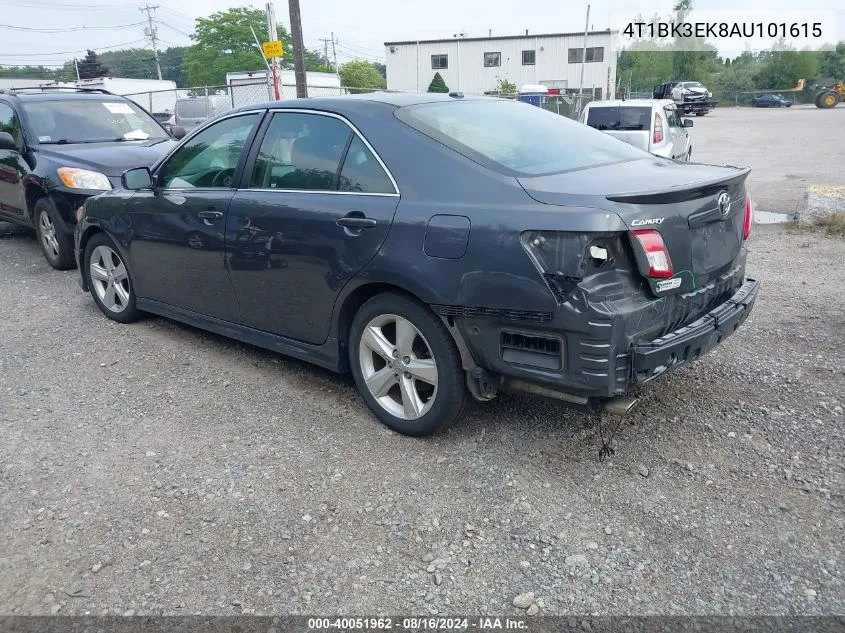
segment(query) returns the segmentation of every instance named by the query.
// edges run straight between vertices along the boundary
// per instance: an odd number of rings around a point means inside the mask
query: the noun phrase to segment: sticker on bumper
[[[682,284],[682,279],[680,277],[657,282],[656,287],[656,291],[661,292],[678,288]]]

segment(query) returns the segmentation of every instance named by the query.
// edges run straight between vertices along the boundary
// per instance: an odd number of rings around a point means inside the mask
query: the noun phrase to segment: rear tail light
[[[654,113],[654,124],[653,139],[653,143],[658,143],[662,142],[664,138],[663,129],[663,125],[661,117],[658,113]]]
[[[750,196],[747,195],[745,203],[745,214],[744,221],[743,238],[744,240],[748,238],[750,233],[751,227],[753,220],[753,204]]]
[[[649,268],[647,277],[655,278],[667,278],[672,277],[674,273],[670,257],[668,251],[661,235],[658,231],[650,230],[636,230],[631,232],[635,241],[643,250],[646,256]]]

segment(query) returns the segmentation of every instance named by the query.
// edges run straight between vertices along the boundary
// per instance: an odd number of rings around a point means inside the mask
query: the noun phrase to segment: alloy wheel
[[[413,420],[422,417],[431,409],[437,396],[438,368],[430,347],[424,336],[409,320],[395,314],[385,314],[372,319],[363,330],[359,344],[359,361],[363,379],[369,391],[382,408],[395,417],[405,420]]]
[[[120,313],[128,307],[131,291],[128,273],[125,265],[115,251],[104,245],[99,245],[91,253],[89,268],[91,283],[99,299],[108,310],[115,313]]]
[[[55,225],[47,212],[42,211],[39,215],[39,226],[42,242],[46,252],[51,259],[58,259],[60,248],[56,235]]]

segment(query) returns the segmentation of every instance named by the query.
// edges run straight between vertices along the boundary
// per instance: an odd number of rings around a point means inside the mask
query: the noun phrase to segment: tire
[[[379,420],[391,429],[408,436],[425,437],[442,430],[461,416],[466,402],[466,380],[458,351],[448,331],[440,320],[427,307],[402,295],[387,292],[371,298],[359,309],[352,322],[349,339],[350,366],[358,391]],[[406,335],[396,338],[400,329]]]
[[[823,92],[817,99],[816,106],[825,109],[834,108],[839,102],[839,94],[835,91],[832,90]]]
[[[130,272],[113,241],[105,233],[96,233],[87,243],[83,260],[83,273],[91,294],[98,307],[108,318],[123,323],[129,323],[139,319],[140,313],[136,306],[136,298]]]
[[[48,198],[41,198],[36,202],[33,212],[33,219],[40,248],[50,266],[57,270],[67,270],[75,267],[73,239],[62,230],[64,224],[53,202]]]

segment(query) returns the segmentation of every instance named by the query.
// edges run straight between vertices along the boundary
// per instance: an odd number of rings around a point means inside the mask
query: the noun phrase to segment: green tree
[[[37,79],[54,80],[60,69],[56,70],[42,66],[18,66],[4,67],[0,66],[0,77],[5,78],[30,78]]]
[[[305,68],[307,72],[335,72],[327,58],[319,51],[306,49],[304,52]]]
[[[832,79],[834,81],[845,81],[845,42],[840,42],[836,45],[835,50],[825,51],[820,54],[820,71],[822,76]]]
[[[159,54],[160,61],[163,79],[173,80],[179,88],[188,86],[185,69],[184,58],[189,47],[181,46],[174,46],[167,49]]]
[[[429,86],[428,87],[427,92],[434,93],[448,93],[449,89],[439,72],[436,72]]]
[[[214,13],[207,17],[197,19],[193,39],[195,44],[186,51],[184,59],[188,84],[194,86],[224,84],[227,72],[260,69],[266,67],[261,53],[256,47],[251,28],[262,42],[267,40],[267,29],[264,11],[243,7],[238,7]],[[291,37],[282,25],[277,25],[278,38],[283,42],[285,57],[282,62],[283,67],[290,67]]]
[[[384,78],[373,64],[369,62],[360,60],[355,60],[343,64],[338,71],[341,79],[341,84],[346,87],[363,89],[368,90],[386,89],[386,82]],[[353,89],[349,92],[355,92]]]
[[[88,50],[85,58],[77,63],[78,70],[80,79],[86,79],[103,77],[109,75],[109,68],[103,65],[100,61],[96,53],[92,50]]]
[[[820,69],[820,54],[810,51],[798,51],[785,45],[781,42],[773,50],[764,52],[760,54],[755,76],[756,88],[763,89],[785,89],[796,85],[799,79],[803,78],[809,82],[818,76]]]
[[[377,62],[373,62],[373,64],[382,76],[382,77],[386,79],[386,65],[383,63]]]
[[[119,77],[149,79],[157,78],[154,53],[151,49],[134,48],[103,52],[99,57],[102,63],[108,66],[113,76]]]
[[[499,94],[505,96],[516,95],[518,90],[516,84],[512,82],[507,79],[497,78],[497,85],[496,89]]]

